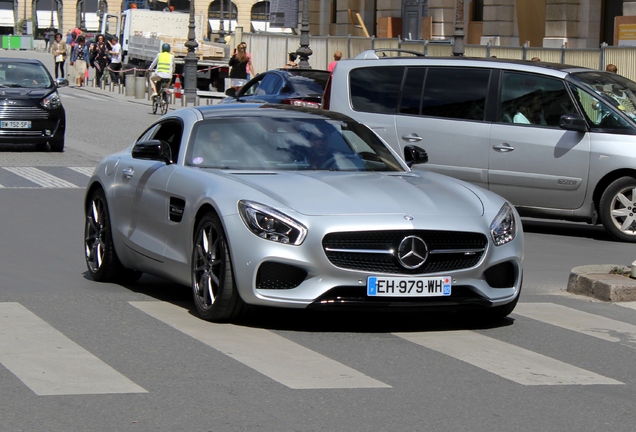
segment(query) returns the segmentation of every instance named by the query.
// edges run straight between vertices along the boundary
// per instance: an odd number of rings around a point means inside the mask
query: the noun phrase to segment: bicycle
[[[158,83],[160,87],[157,95],[153,95],[152,98],[153,114],[156,114],[158,110],[164,116],[167,112],[169,103],[168,96],[168,90],[171,80],[169,79],[163,79]]]

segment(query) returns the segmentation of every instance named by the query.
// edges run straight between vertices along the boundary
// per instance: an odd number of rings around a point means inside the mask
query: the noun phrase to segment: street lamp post
[[[218,34],[219,36],[217,40],[218,43],[225,43],[224,21],[224,0],[219,0],[220,2],[220,16],[219,14],[220,20],[219,30]]]
[[[198,60],[194,52],[198,45],[196,40],[194,10],[194,0],[190,0],[190,13],[189,22],[188,41],[184,44],[188,51],[184,59],[184,91],[186,98],[186,102],[192,100],[196,100],[197,72],[197,64]]]
[[[308,24],[309,17],[308,4],[308,0],[302,0],[303,8],[302,13],[301,32],[300,45],[296,52],[299,58],[300,58],[299,65],[300,68],[312,68],[309,64],[308,59],[313,53],[309,46],[309,22]]]
[[[455,25],[455,29],[453,37],[454,42],[453,47],[453,56],[463,56],[464,54],[464,0],[456,0],[456,8]]]

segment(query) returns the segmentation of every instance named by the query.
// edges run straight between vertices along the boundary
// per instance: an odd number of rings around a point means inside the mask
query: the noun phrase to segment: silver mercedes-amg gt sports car
[[[518,215],[510,203],[493,193],[452,178],[423,171],[411,172],[410,165],[427,162],[426,151],[409,145],[403,159],[367,127],[346,116],[328,111],[271,105],[241,104],[183,108],[162,117],[149,127],[127,150],[106,157],[96,168],[87,186],[85,202],[85,256],[90,276],[97,281],[136,281],[143,272],[191,286],[198,314],[206,320],[235,321],[251,304],[295,308],[387,308],[471,310],[471,314],[490,319],[508,316],[518,301],[522,280],[523,235]]]

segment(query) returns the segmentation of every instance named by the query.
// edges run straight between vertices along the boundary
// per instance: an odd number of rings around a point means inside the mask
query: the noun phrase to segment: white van
[[[352,59],[339,61],[325,89],[323,108],[344,113],[369,126],[402,155],[405,146],[414,144],[428,151],[429,161],[423,168],[466,180],[495,192],[511,201],[523,216],[601,223],[612,236],[622,241],[636,242],[636,83],[614,73],[557,64],[496,59],[430,58],[400,51],[379,58],[376,51],[367,51]]]

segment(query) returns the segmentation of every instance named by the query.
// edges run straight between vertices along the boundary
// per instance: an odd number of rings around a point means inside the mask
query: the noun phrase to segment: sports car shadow
[[[329,311],[259,307],[250,307],[242,318],[228,325],[235,325],[273,330],[305,332],[332,332],[377,333],[466,330],[496,328],[513,324],[515,319],[507,318],[492,322],[482,322],[462,312],[454,312],[402,311],[398,310],[384,311]],[[146,295],[160,301],[164,301],[185,309],[192,315],[198,317],[190,289],[181,285],[166,282],[153,276],[144,275],[137,283],[124,285],[133,292]]]

